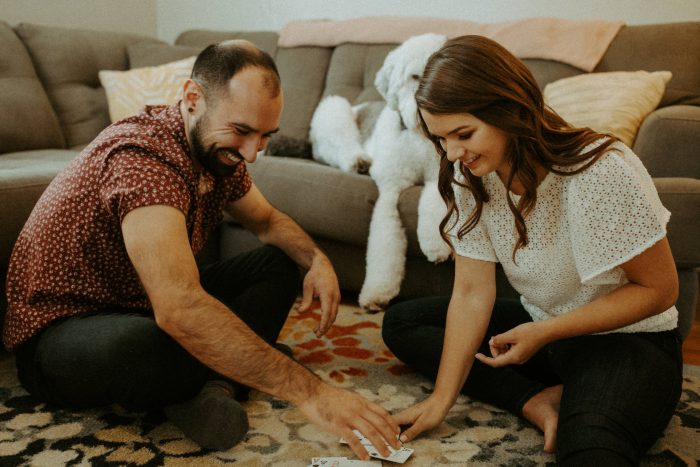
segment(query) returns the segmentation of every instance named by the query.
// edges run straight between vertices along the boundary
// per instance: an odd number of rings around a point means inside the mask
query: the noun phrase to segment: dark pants
[[[57,405],[78,408],[96,407],[115,403],[133,410],[153,409],[186,400],[196,395],[207,380],[219,377],[213,371],[198,361],[156,325],[153,315],[111,310],[58,319],[32,339],[18,348],[16,356],[19,379],[24,387],[37,398]],[[201,282],[206,291],[224,303],[255,332],[270,344],[274,344],[298,292],[299,272],[295,263],[276,247],[266,246],[204,268],[200,272]]]
[[[682,375],[681,341],[677,330],[652,333],[588,335],[553,342],[539,351],[525,364],[494,368],[475,360],[462,391],[466,395],[521,415],[523,405],[534,395],[546,387],[563,383],[557,435],[557,461],[563,465],[637,465],[642,456],[662,433],[674,412],[681,393]],[[383,324],[383,337],[387,346],[398,358],[434,381],[436,377],[442,350],[449,297],[435,297],[399,303],[386,311]],[[518,301],[498,299],[480,351],[489,356],[488,338],[531,320],[530,316]]]

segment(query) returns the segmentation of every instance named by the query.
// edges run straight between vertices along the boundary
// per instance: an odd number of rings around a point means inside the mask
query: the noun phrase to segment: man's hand
[[[409,442],[423,432],[431,429],[441,424],[449,411],[450,407],[437,399],[433,395],[423,401],[396,414],[394,418],[399,425],[410,425],[400,436],[401,442]]]
[[[398,440],[399,426],[389,413],[379,406],[365,399],[353,392],[333,387],[327,384],[320,384],[317,394],[300,404],[299,409],[314,423],[346,440],[351,448],[360,459],[369,460],[369,454],[352,431],[357,430],[363,434],[383,456],[389,456],[390,452],[386,445],[387,443],[395,449],[401,449]]]
[[[521,364],[527,361],[541,348],[548,343],[548,339],[543,331],[542,322],[530,322],[518,326],[504,333],[491,337],[489,344],[492,358],[478,352],[475,356],[476,359],[492,367],[500,367],[512,364]]]
[[[317,337],[325,334],[330,327],[335,321],[340,300],[340,291],[337,277],[331,263],[325,255],[319,253],[315,257],[304,279],[302,299],[298,310],[303,312],[309,309],[314,298],[319,298],[322,312],[320,323],[314,330]]]

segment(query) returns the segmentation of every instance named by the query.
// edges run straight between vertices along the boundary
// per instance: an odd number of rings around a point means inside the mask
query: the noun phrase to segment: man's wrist
[[[304,403],[318,396],[324,383],[313,373],[300,365],[298,366],[303,369],[295,380],[286,398],[288,400],[294,405],[298,407]]]

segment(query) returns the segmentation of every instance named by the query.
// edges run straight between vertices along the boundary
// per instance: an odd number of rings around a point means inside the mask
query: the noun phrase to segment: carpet
[[[129,413],[117,407],[77,412],[54,408],[35,401],[19,385],[11,356],[4,356],[0,362],[0,465],[60,466],[116,465],[215,466],[233,463],[243,466],[305,467],[313,456],[355,456],[348,447],[338,443],[338,438],[308,423],[298,410],[286,403],[254,390],[245,405],[249,415],[251,428],[244,442],[225,452],[204,451],[187,439],[159,413]],[[394,412],[421,400],[431,392],[431,383],[396,360],[383,344],[380,332],[382,314],[367,314],[352,305],[341,305],[336,323],[324,338],[316,338],[312,331],[318,311],[292,312],[281,334],[281,340],[292,347],[296,358],[326,381],[338,386],[350,389]],[[539,431],[528,423],[506,412],[461,396],[441,426],[408,444],[415,452],[405,465],[493,465],[516,466],[553,465],[555,456],[542,452],[543,440]],[[672,466],[697,465],[700,458],[700,367],[685,366],[682,398],[664,436],[650,450],[642,464],[646,466]]]

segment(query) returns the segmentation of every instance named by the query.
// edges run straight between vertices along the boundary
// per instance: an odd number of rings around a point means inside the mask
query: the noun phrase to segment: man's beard
[[[203,123],[207,118],[205,113],[196,123],[190,133],[190,140],[192,144],[193,156],[210,174],[217,176],[225,176],[234,173],[238,168],[238,164],[232,165],[228,165],[220,161],[218,153],[221,151],[237,156],[240,160],[239,164],[244,161],[239,152],[232,149],[216,149],[213,145],[206,149],[202,142],[202,134],[205,130],[205,124]]]

